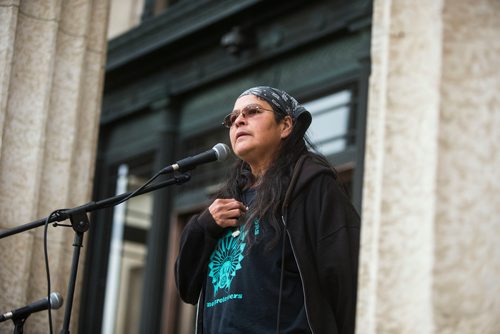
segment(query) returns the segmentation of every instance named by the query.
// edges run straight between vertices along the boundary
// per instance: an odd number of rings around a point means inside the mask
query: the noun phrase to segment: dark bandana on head
[[[305,121],[308,127],[311,121],[311,116],[309,112],[301,105],[297,101],[297,100],[287,93],[281,90],[272,87],[266,86],[259,86],[248,89],[239,96],[252,95],[262,98],[272,106],[275,111],[284,115],[290,115],[295,122],[300,116],[305,117]]]

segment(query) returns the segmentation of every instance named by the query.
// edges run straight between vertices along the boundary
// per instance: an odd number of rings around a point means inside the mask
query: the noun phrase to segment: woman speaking
[[[176,283],[181,297],[186,303],[198,304],[197,333],[306,333],[329,334],[354,332],[360,223],[359,216],[337,180],[336,172],[320,154],[312,152],[305,133],[311,122],[311,114],[286,92],[272,87],[255,87],[245,91],[237,98],[232,112],[224,118],[223,125],[228,128],[232,149],[238,159],[211,205],[204,211],[190,220],[182,233],[179,253],[176,263]]]

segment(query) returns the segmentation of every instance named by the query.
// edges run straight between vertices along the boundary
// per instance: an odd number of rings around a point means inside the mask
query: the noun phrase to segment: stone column
[[[443,0],[405,1],[375,0],[372,37],[372,74],[370,82],[363,203],[362,245],[360,263],[357,333],[500,333],[500,252],[495,251],[500,228],[499,182],[493,173],[500,168],[499,152],[500,124],[500,38],[500,3],[495,0],[480,0],[472,4],[464,0]]]
[[[104,70],[108,8],[108,1],[50,0],[41,1],[21,0],[0,0],[0,138],[0,231],[47,216],[52,210],[82,204],[90,200],[91,195]],[[0,240],[0,298],[1,312],[24,305],[46,295],[47,283],[43,253],[43,227]],[[73,235],[72,229],[63,227],[48,227],[48,242],[52,290],[60,292],[65,298],[71,262]],[[47,316],[45,312],[30,316],[25,325],[26,332],[45,333],[49,330]],[[55,332],[61,329],[64,312],[63,308],[53,312]],[[77,284],[71,327],[76,329],[79,290],[81,285]]]
[[[471,2],[464,0],[446,0],[443,10],[443,34],[441,100],[438,144],[439,154],[436,167],[437,183],[434,232],[436,241],[434,246],[433,295],[434,316],[436,333],[500,333],[500,157],[500,0],[483,0]]]

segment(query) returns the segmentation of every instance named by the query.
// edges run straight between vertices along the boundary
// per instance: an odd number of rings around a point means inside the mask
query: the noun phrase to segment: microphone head
[[[52,292],[50,295],[50,308],[52,309],[56,309],[60,308],[63,304],[63,298],[60,294],[56,292]]]
[[[212,148],[215,152],[217,157],[217,161],[221,161],[226,160],[230,153],[230,149],[226,144],[220,143],[218,143]]]

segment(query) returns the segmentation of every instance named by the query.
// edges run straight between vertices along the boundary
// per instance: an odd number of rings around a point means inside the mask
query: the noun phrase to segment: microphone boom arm
[[[59,214],[51,216],[48,223],[60,222],[69,219],[71,215],[79,211],[90,212],[100,209],[114,206],[133,192],[128,192],[111,197],[97,202],[93,201],[87,203],[81,206],[69,209],[62,210]],[[176,175],[172,178],[146,187],[132,196],[133,197],[159,189],[175,184],[181,184],[187,182],[191,177],[189,173],[185,173],[178,175]],[[42,226],[45,224],[48,217],[46,217],[29,223],[11,228],[0,232],[0,239]]]

